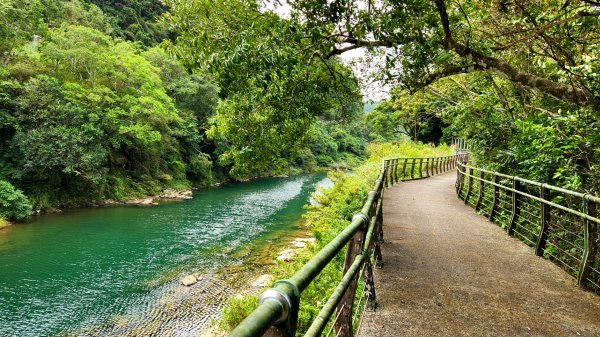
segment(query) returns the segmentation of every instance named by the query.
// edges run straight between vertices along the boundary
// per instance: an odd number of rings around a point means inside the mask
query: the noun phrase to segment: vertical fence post
[[[456,186],[457,194],[459,197],[460,199],[460,193],[461,193],[464,182],[464,174],[463,169],[465,168],[461,166],[457,166],[456,173],[457,171],[457,181]]]
[[[540,232],[537,239],[536,245],[535,252],[537,256],[543,256],[544,251],[546,247],[548,236],[549,229],[550,207],[547,203],[541,202],[541,225]],[[540,198],[546,200],[550,200],[550,195],[549,191],[546,187],[546,184],[542,184],[540,188]]]
[[[409,158],[404,158],[402,171],[402,175],[401,179],[404,180],[405,180],[406,176],[406,173],[405,175],[408,159]]]
[[[442,160],[442,158],[437,157],[436,159],[436,163],[435,167],[436,175],[440,173],[440,168]]]
[[[588,278],[596,258],[597,223],[586,219],[584,226],[584,250],[578,274],[577,282],[579,286],[584,286],[586,278]],[[583,198],[583,209],[584,213],[592,217],[596,217],[596,204],[589,200],[589,195],[585,194]]]
[[[371,252],[375,250],[372,248],[379,247],[378,222],[378,218],[375,218],[382,204],[380,202],[382,195],[379,190],[373,192],[375,195],[372,206],[369,212],[367,227],[370,226],[370,222],[374,220],[374,228],[372,240],[370,242],[369,246],[364,246],[361,254],[365,254],[364,267],[363,272],[364,292],[366,295],[368,300],[367,304],[370,309],[375,309],[377,305],[376,295],[374,281],[373,267],[371,257]],[[397,159],[396,164],[397,166]]]
[[[430,158],[425,158],[425,176],[428,177],[430,176],[429,164]]]
[[[429,163],[430,161],[430,165],[429,176],[433,176],[434,174],[434,166],[435,158],[431,157],[433,158],[430,158]]]
[[[511,220],[507,229],[507,233],[512,236],[513,234],[520,215],[521,201],[521,195],[513,191],[512,194],[512,215]],[[512,188],[517,191],[520,191],[520,181],[512,177],[513,183]]]
[[[485,182],[484,184],[485,172],[482,170],[480,170],[479,179],[480,177],[479,183],[479,187],[478,198],[475,206],[475,210],[478,211],[479,211],[480,207],[481,207],[484,194]]]
[[[416,158],[413,158],[412,161],[410,178],[412,179],[410,180],[414,179],[415,175],[414,172],[415,174]]]
[[[350,337],[353,335],[352,326],[352,322],[353,304],[355,296],[355,291],[358,284],[358,273],[350,284],[337,307],[336,311],[339,318],[335,324],[336,336]],[[347,244],[346,252],[343,270],[343,274],[344,276],[354,261],[355,258],[361,251],[369,221],[367,216],[361,213],[354,216],[363,218],[363,223],[361,227]],[[369,192],[374,194],[374,191]]]
[[[398,165],[399,159],[397,158],[395,159],[394,160],[394,183],[395,185],[398,181]]]
[[[467,189],[464,200],[465,204],[468,204],[470,196],[472,190],[473,180],[473,168],[469,167],[467,171],[469,176],[468,177],[467,185]]]
[[[395,159],[391,159],[390,162],[390,179],[392,187],[394,184],[395,186],[395,181],[396,183],[394,176],[395,164]]]
[[[493,195],[493,199],[492,206],[490,211],[489,218],[490,221],[494,221],[498,206],[499,202],[499,191],[500,189],[498,185],[500,184],[500,176],[494,173],[494,175],[493,173],[494,178]]]
[[[423,172],[422,168],[423,162],[423,158],[420,158],[419,163],[419,177],[422,178],[423,178]]]
[[[391,181],[390,183],[391,177],[391,163],[390,165],[391,160],[387,159],[388,160],[385,160],[386,165],[385,178],[385,182],[384,186],[387,188],[391,187]]]

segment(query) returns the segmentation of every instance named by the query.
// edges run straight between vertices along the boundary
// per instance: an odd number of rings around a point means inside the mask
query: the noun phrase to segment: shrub
[[[20,221],[28,219],[32,214],[32,206],[27,197],[19,190],[15,189],[13,185],[6,181],[0,181],[0,216],[8,220],[15,220]]]

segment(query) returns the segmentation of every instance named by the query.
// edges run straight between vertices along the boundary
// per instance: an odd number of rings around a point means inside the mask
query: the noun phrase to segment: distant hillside
[[[364,109],[363,109],[365,114],[369,113],[375,109],[375,108],[383,102],[379,101],[376,101],[378,102],[368,102],[364,104]]]

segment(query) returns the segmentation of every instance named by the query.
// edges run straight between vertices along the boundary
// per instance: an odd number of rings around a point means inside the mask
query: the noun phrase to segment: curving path
[[[600,296],[579,289],[569,275],[551,262],[535,256],[532,249],[516,239],[508,236],[502,229],[476,213],[456,197],[454,186],[455,174],[450,173],[431,178],[401,183],[386,191],[384,202],[384,239],[383,249],[384,267],[375,272],[376,292],[379,306],[376,311],[366,311],[358,336],[596,336],[600,336]]]

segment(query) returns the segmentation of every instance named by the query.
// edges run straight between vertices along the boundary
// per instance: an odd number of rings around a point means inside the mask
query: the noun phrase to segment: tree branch
[[[474,66],[466,68],[470,71],[484,69],[494,70],[506,76],[509,80],[540,91],[562,100],[584,106],[589,105],[600,106],[600,102],[587,90],[564,84],[555,82],[539,76],[522,71],[512,66],[505,61],[495,57],[489,56],[471,49],[471,48],[453,40],[450,30],[448,15],[444,0],[434,0],[439,13],[441,22],[445,33],[445,38],[441,43],[445,49],[451,50],[457,53],[461,57],[472,60]],[[427,78],[418,84],[428,83],[424,85],[427,85],[439,78],[444,77],[444,74],[453,75],[452,69],[458,74],[456,67],[451,68]],[[434,79],[427,83],[430,78]]]
[[[517,44],[525,41],[532,38],[536,35],[540,34],[551,28],[558,26],[563,25],[583,17],[592,16],[600,16],[600,11],[589,12],[587,11],[581,11],[576,14],[568,18],[548,23],[539,27],[535,30],[525,36],[501,46],[495,46],[491,49],[495,51],[503,50],[507,49]]]
[[[327,54],[327,58],[337,55],[341,54],[348,51],[365,47],[386,47],[391,48],[395,46],[391,41],[383,40],[379,41],[361,40],[354,38],[347,38],[338,42],[344,44],[351,44],[345,47],[339,48],[335,47]]]
[[[477,69],[473,66],[465,65],[453,65],[445,68],[440,71],[426,76],[420,81],[413,85],[414,87],[413,91],[417,91],[429,85],[439,79],[453,75],[464,73],[468,73],[475,70],[481,70],[481,68]]]

